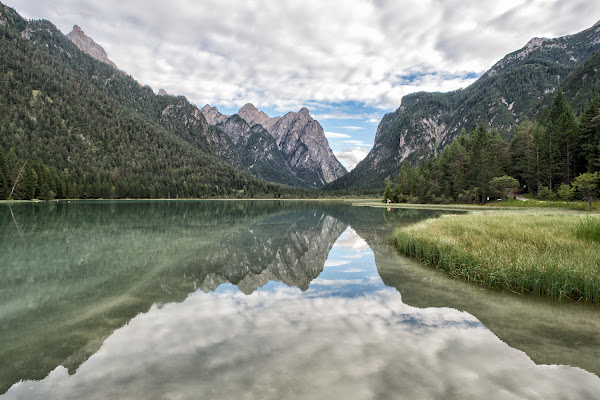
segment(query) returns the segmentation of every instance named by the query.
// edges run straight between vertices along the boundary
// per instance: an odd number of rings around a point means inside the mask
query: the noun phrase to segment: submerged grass
[[[522,293],[529,293],[561,300],[568,299],[600,304],[600,217],[564,214],[548,215],[503,212],[505,213],[453,215],[426,221],[396,230],[394,240],[399,251],[435,267],[444,269],[453,275],[491,287]]]

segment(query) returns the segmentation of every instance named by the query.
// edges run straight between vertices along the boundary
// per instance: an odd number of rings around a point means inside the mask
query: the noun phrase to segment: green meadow
[[[486,286],[519,293],[527,293],[559,300],[569,299],[592,303],[600,303],[600,215],[567,213],[556,210],[549,212],[526,210],[520,211],[483,212],[459,215],[449,215],[400,228],[394,234],[394,243],[398,250],[427,264],[445,270],[453,276],[466,279]]]

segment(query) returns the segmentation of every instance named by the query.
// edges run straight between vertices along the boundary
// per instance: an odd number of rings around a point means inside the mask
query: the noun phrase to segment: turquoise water
[[[434,211],[372,209],[331,202],[232,201],[158,202],[85,202],[0,205],[0,305],[0,399],[213,398],[275,399],[474,398],[596,398],[600,390],[600,311],[580,304],[555,304],[543,300],[486,290],[454,279],[396,254],[388,242],[393,227],[441,215]]]

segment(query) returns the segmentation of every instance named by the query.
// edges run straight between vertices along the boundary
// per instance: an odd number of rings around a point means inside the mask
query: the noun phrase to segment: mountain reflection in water
[[[389,398],[594,398],[600,389],[600,378],[581,369],[565,366],[536,365],[525,352],[509,347],[479,321],[490,321],[510,336],[502,339],[510,344],[532,334],[504,328],[507,311],[520,301],[504,294],[486,291],[451,279],[397,255],[387,241],[393,226],[440,214],[420,211],[383,211],[330,203],[234,202],[142,203],[83,203],[49,209],[43,204],[30,209],[13,208],[25,240],[10,235],[12,219],[3,221],[6,275],[10,283],[0,287],[2,332],[2,375],[6,399],[59,398]],[[562,309],[538,300],[532,307],[544,318],[561,314]],[[577,317],[588,319],[592,330],[598,322],[597,310],[579,306]],[[481,299],[474,315],[459,310],[472,299]],[[566,317],[558,326],[566,336],[577,330]],[[506,305],[492,309],[500,295]],[[515,321],[529,328],[532,321]],[[449,290],[464,300],[458,303]]]

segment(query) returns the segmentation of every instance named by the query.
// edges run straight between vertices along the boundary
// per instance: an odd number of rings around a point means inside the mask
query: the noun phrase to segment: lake
[[[352,207],[349,203],[322,201],[156,201],[73,202],[0,204],[0,399],[397,399],[524,399],[597,399],[600,392],[600,309],[596,306],[555,302],[485,289],[456,279],[397,254],[389,242],[394,227],[442,216],[441,211]]]

